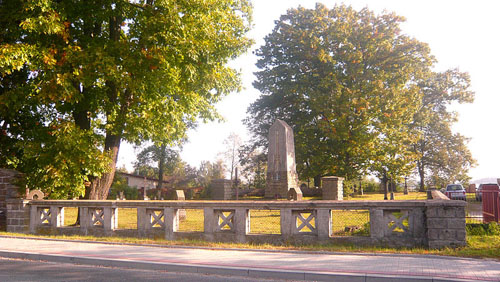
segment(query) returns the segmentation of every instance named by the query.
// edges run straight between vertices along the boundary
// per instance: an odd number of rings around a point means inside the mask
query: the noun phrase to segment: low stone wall
[[[14,225],[10,229],[19,232],[27,232],[27,221],[30,233],[57,234],[88,234],[102,236],[161,236],[169,240],[185,238],[229,242],[272,243],[286,242],[291,243],[346,243],[381,246],[403,246],[407,247],[424,246],[432,248],[453,247],[465,245],[465,203],[461,201],[305,201],[298,202],[280,201],[84,201],[31,200],[33,201],[18,201],[17,205],[11,205],[17,220],[8,221]],[[332,233],[332,223],[337,223],[337,218],[331,214],[340,211],[364,212],[369,215],[369,234],[362,236],[338,236]],[[251,232],[251,215],[252,210],[272,210],[279,211],[280,230],[279,234],[256,234]],[[184,209],[194,209],[203,210],[203,232],[179,232],[179,212]],[[137,229],[118,229],[118,208],[133,208],[137,210]],[[81,224],[76,227],[64,226],[64,210],[68,207],[80,208]]]

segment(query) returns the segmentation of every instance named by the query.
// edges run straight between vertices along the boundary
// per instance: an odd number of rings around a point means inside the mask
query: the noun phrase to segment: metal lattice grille
[[[280,210],[250,210],[250,234],[281,234],[280,215]]]
[[[370,236],[370,227],[369,210],[332,210],[332,236]]]

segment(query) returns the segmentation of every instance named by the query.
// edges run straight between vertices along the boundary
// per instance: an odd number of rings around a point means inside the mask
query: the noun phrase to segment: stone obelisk
[[[288,189],[298,187],[298,176],[296,171],[295,154],[293,130],[288,124],[281,120],[277,119],[274,124],[270,127],[268,138],[269,143],[268,152],[268,158],[267,177],[265,195],[266,198],[286,198]]]

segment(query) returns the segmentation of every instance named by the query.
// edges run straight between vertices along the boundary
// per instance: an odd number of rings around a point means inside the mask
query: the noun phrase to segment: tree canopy
[[[105,199],[113,179],[119,147],[122,140],[138,144],[147,139],[159,144],[169,144],[184,137],[186,129],[198,119],[209,120],[219,118],[213,105],[231,91],[239,90],[240,84],[238,73],[225,64],[246,50],[252,42],[244,36],[250,27],[251,5],[245,0],[175,1],[132,1],[122,0],[88,1],[14,0],[0,2],[0,89],[1,163],[26,173],[30,187],[48,188],[50,183],[59,183],[55,187],[61,197],[84,193],[84,182],[92,182],[85,194],[92,199]],[[41,183],[37,179],[45,179],[47,184]]]
[[[250,106],[245,123],[254,134],[256,146],[265,146],[269,127],[277,117],[285,121],[294,128],[298,174],[303,178],[316,177],[331,174],[352,178],[357,178],[369,172],[390,178],[402,176],[411,170],[416,153],[411,150],[411,141],[417,137],[409,127],[421,104],[422,93],[417,83],[427,76],[434,62],[427,45],[401,33],[399,25],[405,19],[391,13],[376,15],[367,8],[357,11],[350,6],[340,5],[330,9],[318,3],[315,9],[298,8],[291,9],[278,20],[274,29],[265,39],[265,44],[255,52],[259,57],[257,65],[259,69],[253,86],[262,92],[261,97]]]
[[[458,133],[454,133],[451,127],[457,120],[457,114],[449,108],[454,103],[472,103],[475,94],[470,90],[470,79],[468,74],[454,70],[449,70],[441,73],[433,73],[418,84],[423,93],[421,108],[414,117],[412,128],[420,133],[417,141],[412,144],[414,152],[418,154],[416,162],[417,173],[420,180],[420,190],[423,191],[426,184],[444,187],[448,183],[457,181],[466,182],[470,179],[467,175],[469,168],[476,164],[467,146],[469,139]]]

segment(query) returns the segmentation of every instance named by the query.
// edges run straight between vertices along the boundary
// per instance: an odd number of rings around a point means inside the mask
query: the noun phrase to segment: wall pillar
[[[327,239],[331,237],[332,231],[332,225],[331,210],[329,209],[318,209],[317,211],[316,226],[318,234],[318,238],[321,240],[323,239]]]
[[[214,240],[214,233],[216,229],[217,224],[214,212],[214,208],[210,207],[206,207],[205,209],[204,207],[204,234],[207,240],[212,241]]]

